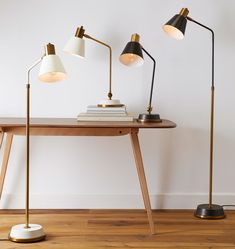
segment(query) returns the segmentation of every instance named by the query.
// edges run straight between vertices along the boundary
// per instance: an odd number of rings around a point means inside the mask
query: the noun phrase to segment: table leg
[[[0,200],[1,198],[2,192],[5,178],[8,162],[10,154],[11,147],[12,143],[13,135],[12,133],[8,133],[7,136],[6,140],[6,144],[4,154],[2,165],[1,171],[0,174]]]
[[[153,234],[155,233],[154,228],[154,223],[152,213],[150,200],[148,190],[145,173],[144,171],[144,167],[142,158],[141,151],[138,138],[138,130],[133,130],[130,135],[131,139],[134,156],[140,184],[141,189],[144,202],[145,208],[147,212],[150,228],[151,234]]]
[[[4,136],[4,132],[1,131],[0,134],[0,151],[1,149],[1,148]]]

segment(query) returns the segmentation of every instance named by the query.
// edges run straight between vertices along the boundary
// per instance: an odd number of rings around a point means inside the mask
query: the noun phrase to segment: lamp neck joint
[[[140,40],[140,35],[136,33],[134,34],[132,34],[131,38],[131,42],[139,42]]]
[[[186,18],[189,13],[189,10],[186,8],[182,8],[179,14],[182,16],[184,16]]]
[[[79,38],[83,38],[83,37],[85,33],[85,28],[84,30],[82,25],[81,27],[78,27],[76,31],[75,36]]]

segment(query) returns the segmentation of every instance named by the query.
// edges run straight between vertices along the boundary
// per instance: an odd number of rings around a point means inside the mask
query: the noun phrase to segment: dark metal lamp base
[[[196,217],[204,219],[221,219],[225,218],[225,215],[223,207],[219,205],[213,204],[212,204],[210,208],[209,204],[199,204],[194,214]]]
[[[138,121],[141,122],[162,122],[161,118],[160,120],[160,115],[158,114],[139,114]]]

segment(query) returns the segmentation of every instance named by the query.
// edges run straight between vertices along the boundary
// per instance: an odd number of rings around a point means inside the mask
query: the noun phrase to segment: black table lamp
[[[185,29],[186,29],[187,20],[193,22],[206,29],[210,31],[212,35],[212,71],[211,94],[211,104],[210,127],[210,150],[209,183],[209,204],[202,204],[198,205],[197,209],[195,212],[195,216],[200,218],[213,219],[219,219],[225,217],[224,211],[222,206],[214,204],[212,204],[212,196],[213,164],[213,151],[214,129],[214,93],[215,89],[214,82],[214,34],[213,30],[206,26],[194,20],[190,17],[188,15],[189,12],[187,8],[183,8],[180,13],[176,15],[166,23],[163,27],[164,31],[172,37],[179,40],[184,38]]]
[[[153,110],[152,103],[152,99],[154,82],[155,70],[156,63],[154,58],[147,52],[139,42],[140,38],[141,37],[137,34],[133,34],[131,37],[131,41],[127,43],[127,44],[119,58],[120,62],[125,65],[128,66],[139,66],[143,65],[144,61],[142,50],[151,58],[153,62],[153,66],[152,81],[150,93],[149,104],[147,110],[148,114],[139,114],[138,121],[143,122],[161,122],[160,115],[158,114],[152,114],[152,108]]]

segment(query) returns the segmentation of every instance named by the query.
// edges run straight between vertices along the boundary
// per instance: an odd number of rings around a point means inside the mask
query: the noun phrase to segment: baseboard
[[[48,195],[41,195],[32,194],[30,197],[30,208],[37,209],[108,209],[143,209],[144,207],[142,197],[141,195],[81,195],[77,194]],[[150,195],[152,207],[154,209],[194,209],[199,204],[208,202],[208,194],[199,194],[165,193],[161,193],[163,194]],[[0,209],[20,209],[24,208],[25,203],[25,199],[24,195],[10,194],[3,194],[0,203]],[[235,194],[227,193],[215,193],[213,196],[213,203],[222,205],[227,204],[235,204]]]

